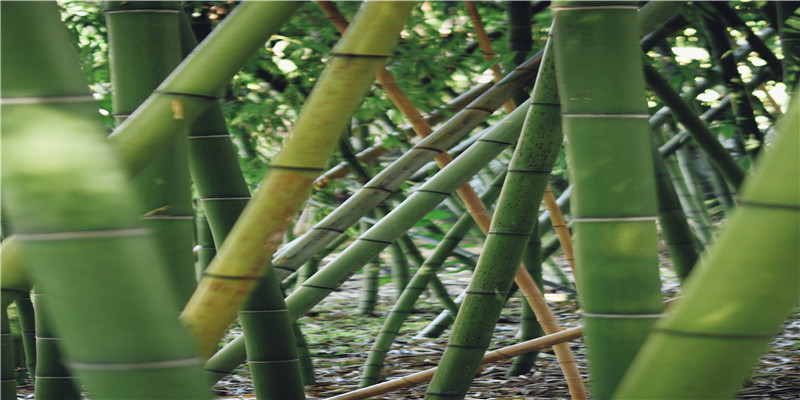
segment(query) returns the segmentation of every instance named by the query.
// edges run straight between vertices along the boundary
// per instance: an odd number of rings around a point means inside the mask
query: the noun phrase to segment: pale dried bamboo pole
[[[480,48],[485,60],[489,61],[495,58],[499,57],[493,50],[490,40],[486,31],[480,15],[473,0],[466,0],[465,3],[468,13],[474,25],[474,31]],[[499,65],[495,62],[490,68],[492,72],[494,83],[499,82],[502,77],[502,72]],[[508,114],[516,108],[514,101],[510,99],[504,105],[504,109]]]
[[[546,334],[550,335],[561,331],[540,290],[531,276],[521,264],[514,279],[516,283],[536,315],[538,320]],[[423,138],[433,131],[397,84],[384,66],[378,69],[377,79],[379,83],[396,106],[412,125],[416,133]],[[573,356],[567,345],[558,345],[554,348],[559,364],[561,366],[573,400],[587,399],[584,385]],[[488,234],[491,223],[491,217],[488,213],[485,206],[469,183],[465,183],[456,191],[464,203],[468,211],[482,231]],[[335,26],[343,33],[347,27],[347,22],[335,6],[329,0],[319,0],[317,3]],[[442,152],[435,158],[437,164],[443,167],[453,160],[447,152]],[[491,45],[487,42],[489,50]],[[513,104],[511,110],[515,109]]]
[[[582,337],[583,328],[581,326],[560,331],[556,333],[508,346],[486,353],[482,360],[482,364],[497,362],[529,352],[556,345],[564,344],[568,341]],[[429,382],[438,368],[432,368],[395,379],[329,398],[332,400],[359,400],[387,393],[408,387]]]
[[[571,235],[560,209],[557,204],[549,183],[548,183],[544,197],[544,200],[546,207],[550,214],[550,218],[554,229],[555,230],[569,266],[573,274],[575,274],[574,256]]]

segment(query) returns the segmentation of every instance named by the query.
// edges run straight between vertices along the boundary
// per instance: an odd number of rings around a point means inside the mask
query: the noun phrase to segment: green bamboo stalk
[[[360,17],[334,50],[335,56],[321,77],[305,104],[291,136],[275,159],[259,190],[245,209],[201,281],[197,290],[182,312],[181,319],[193,334],[201,353],[208,358],[215,350],[216,345],[247,295],[282,239],[283,232],[307,194],[308,190],[325,165],[338,139],[363,94],[372,82],[376,68],[389,53],[396,42],[398,34],[414,4],[403,2],[369,2],[359,13]]]
[[[700,154],[697,160],[700,170],[704,171],[709,185],[711,186],[713,195],[717,200],[722,211],[720,214],[726,213],[735,206],[733,196],[727,184],[717,169],[713,165],[705,154]]]
[[[266,269],[264,275],[238,315],[243,328],[246,351],[257,399],[272,399],[279,400],[304,399],[303,384],[300,372],[295,332],[280,291],[272,269]]]
[[[168,143],[190,124],[210,105],[217,101],[220,94],[236,72],[303,3],[299,1],[273,1],[267,2],[248,2],[240,4],[206,39],[190,56],[186,58],[129,118],[112,132],[110,139],[117,149],[123,164],[133,174],[139,171]]]
[[[529,2],[505,1],[506,17],[508,25],[508,52],[513,53],[512,60],[512,64],[518,64],[524,61],[532,50],[533,41],[532,37],[531,20],[531,5]],[[514,98],[515,104],[520,104],[526,100],[527,93],[521,92]]]
[[[758,35],[757,36],[749,26],[742,19],[728,4],[721,2],[709,2],[706,4],[698,4],[701,6],[711,6],[725,22],[729,26],[743,33],[747,42],[751,47],[766,63],[775,75],[782,76],[782,69],[781,62]]]
[[[176,305],[153,242],[138,222],[140,206],[135,202],[133,193],[125,184],[126,176],[105,139],[105,133],[72,46],[70,36],[60,21],[58,9],[54,3],[30,3],[2,2],[1,6],[2,108],[4,202],[25,256],[26,266],[36,284],[48,297],[52,320],[62,340],[69,368],[75,371],[92,396],[99,398],[209,398],[210,394],[201,384],[201,369],[186,332],[175,317]]]
[[[381,267],[380,257],[376,256],[363,267],[364,276],[362,281],[363,285],[361,289],[362,293],[356,313],[363,315],[372,315],[376,309],[379,286],[379,278]],[[362,220],[360,223],[361,231],[365,231],[370,227]],[[406,259],[402,257],[402,250],[394,244],[389,247],[395,249],[400,252],[400,256],[403,261]],[[393,257],[397,255],[393,254]]]
[[[15,349],[10,322],[6,306],[12,303],[5,298],[5,293],[3,293],[3,299],[0,310],[0,397],[5,398],[16,398],[17,377],[15,352],[22,350],[20,349]]]
[[[728,39],[725,27],[714,17],[704,15],[702,20],[705,32],[710,44],[712,58],[718,62],[727,96],[731,98],[731,107],[733,111],[735,124],[738,128],[738,137],[745,142],[745,150],[754,160],[763,144],[764,138],[756,123],[752,105],[752,93],[746,90],[741,76],[738,71]],[[778,67],[780,65],[775,58],[774,66]],[[726,4],[720,4],[726,9],[730,10]],[[778,75],[780,70],[776,70],[774,74]],[[713,7],[719,11],[720,7]]]
[[[489,129],[486,135],[466,152],[457,158],[391,212],[307,281],[287,298],[287,305],[292,315],[296,318],[309,310],[388,245],[400,236],[450,194],[512,142],[519,134],[527,104],[527,102]],[[217,374],[230,372],[244,361],[244,341],[240,337],[233,340],[216,354],[206,368]],[[372,190],[367,199],[377,196],[385,198],[388,193],[376,190]],[[387,169],[380,173],[374,180],[384,177],[393,179],[396,175],[387,173]],[[422,156],[430,160],[433,152],[429,150],[420,151]],[[423,139],[417,146],[424,144],[435,138],[435,134]],[[398,160],[406,159],[410,153],[406,154]],[[275,257],[279,260],[284,256],[279,254]],[[280,270],[276,265],[276,273],[280,274]],[[359,207],[356,211],[367,211]],[[323,238],[328,236],[321,231]],[[415,158],[421,154],[412,154]],[[428,150],[431,146],[423,145]]]
[[[586,337],[593,396],[598,399],[609,398],[661,310],[655,218],[655,187],[648,132],[648,117],[640,51],[636,2],[566,2],[551,7],[556,14],[555,55],[559,90],[574,187],[573,221],[575,232],[575,251],[579,292],[586,329]]]
[[[538,229],[538,224],[534,222],[534,228],[529,239],[522,259],[526,268],[535,281],[541,292],[543,292],[542,271],[542,256],[541,252],[542,246],[540,233]],[[540,337],[544,334],[544,330],[538,322],[534,311],[527,302],[523,302],[520,323],[519,340],[524,341],[531,340]],[[510,376],[517,376],[526,374],[531,371],[540,351],[533,351],[515,357],[511,366],[505,375]]]
[[[552,346],[570,340],[578,338],[582,335],[582,327],[578,327],[569,329],[550,335],[498,349],[494,351],[488,352],[482,357],[482,363],[488,363],[502,360],[528,352]],[[366,399],[378,395],[430,381],[439,367],[433,368],[400,377],[396,379],[329,398],[333,400],[355,400]]]
[[[108,27],[110,72],[113,87],[112,100],[115,122],[119,125],[133,112],[178,64],[181,59],[179,24],[184,15],[176,2],[150,2],[106,1],[103,8]],[[194,216],[191,195],[191,183],[188,166],[188,142],[183,136],[172,141],[132,180],[143,200],[144,212],[142,219],[146,226],[155,235],[179,304],[188,300],[195,288],[196,283],[192,252]]]
[[[25,367],[30,378],[35,381],[36,360],[35,319],[35,314],[30,296],[30,292],[21,295],[14,303],[20,322],[20,331],[22,338],[22,345],[24,349]]]
[[[710,224],[710,219],[708,215],[704,204],[699,202],[693,194],[681,169],[677,160],[677,155],[664,156],[664,164],[682,208],[694,233],[696,247],[701,251],[711,242],[713,235]],[[686,148],[679,151],[685,152]],[[689,171],[693,173],[693,169]],[[687,179],[694,179],[690,177]]]
[[[36,313],[36,345],[37,349],[36,374],[34,381],[34,393],[35,399],[50,400],[63,400],[81,399],[80,380],[67,369],[64,356],[62,339],[56,336],[53,330],[52,318],[49,304],[43,300],[46,296],[35,291],[31,297]]]
[[[796,90],[800,81],[800,9],[797,2],[779,2],[776,4],[778,17],[778,26],[783,57],[782,63],[783,71],[783,81],[786,86],[787,95],[792,98],[796,97],[794,90]]]
[[[652,66],[644,65],[645,77],[648,85],[669,108],[675,119],[683,125],[696,142],[709,156],[712,162],[718,169],[728,183],[736,189],[740,186],[746,174],[716,139],[714,135],[689,106]]]
[[[433,277],[442,267],[445,261],[475,222],[470,215],[464,213],[445,235],[440,243],[423,263],[393,306],[370,349],[359,386],[364,387],[377,383],[383,372],[385,358],[400,329],[413,308],[415,303]],[[486,204],[491,204],[500,194],[501,184],[505,178],[505,172],[496,178],[494,184],[490,186],[480,198]]]
[[[362,281],[363,285],[361,289],[362,293],[356,312],[362,315],[373,315],[376,308],[379,288],[379,278],[381,266],[379,257],[376,257],[365,265],[363,269],[364,276]]]
[[[473,25],[474,35],[478,43],[480,49],[485,61],[490,61],[499,57],[493,50],[490,39],[487,34],[479,12],[475,3],[473,0],[465,0],[465,5]],[[490,66],[494,82],[499,82],[502,78],[502,72],[499,64],[495,63]],[[510,100],[504,103],[504,111],[511,112],[515,107],[514,102]]]
[[[301,315],[322,299],[367,261],[408,230],[413,224],[424,216],[465,182],[484,164],[510,144],[507,139],[517,137],[527,106],[514,111],[506,118],[491,128],[493,135],[487,135],[472,148],[473,152],[463,154],[419,188],[398,207],[367,231],[337,257],[307,281],[301,289],[294,292],[287,299],[287,304],[294,315]]]
[[[615,394],[615,398],[626,399],[732,398],[745,380],[767,344],[787,315],[797,305],[800,256],[796,247],[800,239],[800,153],[800,102],[795,98],[782,122],[774,145],[760,158],[753,175],[741,192],[740,206],[723,229],[718,241],[690,279],[680,302],[659,322]]]
[[[273,266],[278,269],[277,276],[282,279],[294,272],[308,259],[354,223],[368,210],[372,209],[400,186],[413,172],[445,150],[485,119],[495,109],[531,80],[538,65],[541,54],[537,54],[506,76],[504,80],[491,88],[429,136],[418,143],[409,151],[388,166],[357,192],[304,235],[281,249],[273,259]]]
[[[699,257],[699,253],[695,245],[691,230],[674,186],[663,159],[658,153],[656,142],[652,138],[651,143],[656,185],[658,221],[677,276],[683,282],[691,271]]]
[[[434,125],[447,119],[451,114],[459,112],[494,85],[490,83],[484,83],[473,88],[452,100],[445,105],[425,116],[422,118],[430,125]],[[342,162],[319,176],[315,184],[321,187],[325,187],[330,180],[343,177],[350,173],[347,162]],[[379,142],[374,145],[367,148],[359,152],[356,157],[360,162],[368,163],[373,161],[388,151],[385,143]],[[395,139],[401,142],[406,142],[415,135],[412,125],[403,128],[402,132],[398,132],[391,134]]]
[[[419,337],[435,338],[439,336],[453,323],[454,319],[453,313],[449,310],[444,310],[425,328],[420,332]],[[555,235],[552,239],[542,245],[542,259],[544,260],[550,257],[560,246],[561,239]],[[563,213],[569,211],[569,203],[571,187],[561,195],[557,201],[561,205]],[[549,214],[546,210],[539,218],[537,225],[542,225],[549,221]],[[460,305],[465,293],[463,291],[455,300],[456,304]],[[562,279],[562,284],[572,288],[565,274]],[[567,226],[571,226],[571,221]],[[558,268],[558,272],[563,273]]]
[[[434,376],[426,393],[426,399],[451,398],[463,398],[467,392],[485,351],[488,346],[497,320],[519,266],[523,251],[538,218],[538,208],[545,191],[549,175],[563,141],[559,121],[558,95],[556,91],[550,50],[546,49],[542,66],[533,91],[533,101],[522,129],[522,135],[512,158],[483,250],[457,317],[446,349],[439,363],[439,369]],[[566,376],[572,397],[582,398],[582,383],[575,386],[574,376]],[[566,362],[562,359],[559,353],[559,361]]]
[[[202,277],[202,275],[209,264],[216,254],[216,248],[214,244],[213,237],[208,220],[203,216],[195,218],[197,242],[194,251],[196,256],[195,273],[196,281],[199,281]]]
[[[2,359],[0,369],[0,398],[12,398],[16,396],[17,377],[15,356],[23,352],[24,348],[15,346],[12,336],[11,328],[7,310],[14,302],[23,296],[29,297],[32,286],[25,270],[21,249],[12,236],[6,236],[0,246],[0,290],[0,318],[2,318],[0,329],[0,350]],[[23,334],[25,330],[21,325],[20,330]],[[31,363],[35,366],[35,362]]]
[[[251,376],[257,397],[283,399],[302,397],[302,382],[294,333],[299,331],[299,327],[291,325],[286,318],[283,296],[277,281],[266,276],[260,280],[249,301],[244,306],[240,317],[247,342],[247,356],[251,370]],[[190,167],[203,210],[210,219],[208,246],[214,250],[222,244],[250,198],[250,193],[237,161],[236,154],[219,104],[213,104],[189,128]],[[185,17],[181,19],[181,45],[184,55],[188,55],[197,44]]]
[[[213,239],[211,245],[219,247],[241,213],[250,198],[250,192],[239,165],[235,151],[220,104],[213,103],[188,127],[189,131],[189,168],[202,210],[202,214],[207,218]],[[186,17],[182,16],[179,21],[181,54],[187,58],[196,47],[197,43]]]

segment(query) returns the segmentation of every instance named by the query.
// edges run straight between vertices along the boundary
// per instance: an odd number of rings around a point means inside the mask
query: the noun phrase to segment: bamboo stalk
[[[273,266],[280,270],[277,274],[280,280],[295,272],[301,265],[355,222],[367,211],[374,207],[400,186],[402,182],[416,170],[453,144],[490,115],[491,111],[498,107],[532,79],[541,57],[539,52],[506,76],[502,82],[494,86],[453,117],[445,124],[420,142],[367,183],[361,189],[305,234],[281,249],[273,259]],[[502,128],[493,127],[489,130],[501,130],[509,127],[500,125]],[[522,123],[509,115],[508,120]]]
[[[479,12],[473,0],[465,0],[465,6],[472,21],[475,35],[482,53],[487,62],[499,57],[492,48],[491,42],[487,34]],[[493,79],[495,83],[499,82],[503,76],[499,64],[495,63],[490,68],[492,72]],[[516,107],[513,100],[510,100],[504,103],[504,108],[507,113],[513,111]]]
[[[196,51],[186,58],[141,106],[122,124],[113,131],[109,138],[117,148],[123,163],[133,175],[146,165],[175,136],[190,124],[211,104],[218,101],[218,97],[235,73],[304,2],[298,1],[272,1],[268,2],[246,2],[239,5],[203,42]],[[174,112],[177,105],[181,113]]]
[[[424,138],[433,131],[423,120],[420,113],[410,102],[407,97],[397,86],[388,71],[382,68],[378,75],[379,81],[395,104],[411,123],[418,135]],[[469,213],[475,220],[478,226],[485,234],[489,233],[491,218],[472,187],[467,183],[457,189],[457,193],[465,204]],[[523,265],[519,267],[515,279],[525,295],[525,299],[529,301],[538,300],[541,294],[533,279]],[[467,7],[474,22],[479,41],[486,57],[490,59],[496,57],[492,50],[474,3],[467,1]],[[330,2],[319,2],[328,17],[337,22],[337,26],[341,31],[347,27],[344,19]],[[571,370],[564,373],[568,376],[568,383],[571,388],[576,388],[575,376],[581,379],[573,362],[565,361],[561,366]],[[547,319],[552,316],[546,303],[541,301],[538,305],[530,304],[537,315]],[[437,162],[442,168],[450,163],[453,159],[444,151],[435,157]],[[568,348],[560,348],[557,354],[561,360],[564,356],[572,359],[571,353]],[[555,321],[551,321],[545,331],[556,331],[558,327]],[[500,67],[495,64],[493,69],[496,81],[500,80]],[[505,109],[509,112],[515,108],[512,102],[505,102]],[[575,393],[581,393],[581,389],[575,389]],[[580,399],[586,397],[578,395]]]
[[[730,218],[715,244],[690,278],[681,300],[668,315],[659,321],[615,394],[615,398],[626,399],[665,398],[732,398],[751,372],[752,368],[790,311],[796,308],[800,290],[798,285],[800,258],[797,248],[800,237],[800,136],[800,100],[794,98],[784,119],[779,127],[777,137],[771,149],[765,152],[758,161],[753,175],[742,188],[739,208]]]
[[[179,25],[183,15],[179,5],[173,2],[148,2],[108,1],[103,4],[104,15],[108,25],[110,77],[114,90],[112,94],[113,115],[117,125],[123,123],[128,117],[181,61]],[[172,141],[145,167],[132,180],[143,201],[143,222],[155,235],[179,304],[188,300],[195,288],[192,248],[193,244],[193,214],[191,194],[191,182],[188,165],[188,142],[184,135]]]
[[[548,347],[581,337],[582,333],[582,327],[566,329],[566,330],[488,352],[481,359],[481,364],[496,362],[517,356],[524,353]],[[359,400],[428,382],[432,379],[438,369],[437,367],[378,384],[370,386],[329,398],[333,400]]]
[[[215,351],[216,345],[260,275],[264,266],[280,243],[285,229],[327,161],[352,112],[374,78],[374,71],[391,50],[398,38],[398,34],[414,4],[405,2],[368,2],[361,10],[351,33],[345,35],[334,50],[336,55],[321,77],[305,104],[291,136],[275,159],[259,190],[245,209],[198,286],[197,290],[182,312],[181,319],[193,334],[201,354],[208,358]]]
[[[2,106],[4,204],[24,253],[27,267],[37,287],[48,296],[52,322],[62,340],[69,368],[77,374],[92,396],[99,398],[211,398],[200,381],[202,371],[188,335],[175,317],[176,304],[152,239],[139,224],[139,208],[122,167],[105,138],[105,129],[98,118],[97,109],[77,60],[69,33],[61,22],[57,4],[2,2],[0,6],[3,69]]]
[[[517,271],[514,280],[535,312],[545,333],[557,332],[559,328],[536,283],[519,263],[524,246],[517,246],[520,239],[527,241],[536,219],[530,220],[530,209],[537,209],[544,194],[548,177],[563,139],[559,126],[558,97],[555,87],[553,60],[547,47],[533,93],[533,105],[529,111],[520,141],[514,153],[503,190],[498,201],[497,211],[487,235],[487,241],[477,266],[458,316],[440,364],[446,374],[439,373],[434,377],[425,398],[463,397],[466,393],[479,362],[477,351],[488,345],[496,318],[505,299],[498,299],[498,293],[506,294],[511,283],[511,276],[504,277],[503,273]],[[577,399],[585,398],[585,390],[569,349],[562,346],[556,352],[572,396]],[[499,211],[507,207],[506,215]]]
[[[574,261],[574,255],[571,235],[563,216],[554,196],[549,183],[548,182],[544,197],[545,206],[549,213],[553,228],[554,228],[562,248],[564,252],[565,258],[573,274],[577,274]]]
[[[585,324],[593,397],[609,398],[661,310],[657,249],[655,186],[649,138],[639,35],[642,24],[636,2],[594,2],[588,3],[565,1],[551,7],[555,14],[556,27],[553,34],[559,93],[574,187],[573,221],[576,235],[575,251],[578,286]]]

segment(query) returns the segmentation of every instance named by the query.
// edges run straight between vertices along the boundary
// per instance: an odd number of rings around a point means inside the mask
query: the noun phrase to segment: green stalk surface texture
[[[524,252],[522,261],[526,269],[535,281],[541,293],[544,293],[542,270],[542,247],[541,236],[538,227],[538,222],[537,220]],[[535,313],[527,301],[522,301],[522,307],[520,321],[520,332],[517,339],[522,342],[540,337],[545,333],[538,321]],[[538,350],[515,356],[511,366],[505,375],[510,377],[524,375],[531,371],[539,354]]]
[[[451,118],[444,124],[383,170],[340,206],[305,234],[281,249],[273,259],[273,265],[277,270],[277,276],[281,280],[294,272],[315,254],[390,195],[413,173],[440,153],[446,150],[488,117],[509,98],[533,79],[541,57],[541,52],[525,62]]]
[[[783,81],[786,86],[788,95],[793,99],[800,82],[800,8],[797,2],[793,1],[786,1],[776,3],[777,11],[780,40],[782,51],[784,57],[782,61]]]
[[[484,353],[488,347],[496,324],[533,229],[538,217],[538,211],[549,177],[562,143],[558,96],[555,83],[552,51],[547,46],[532,95],[532,101],[523,125],[520,138],[509,166],[507,174],[481,255],[461,305],[449,340],[436,372],[425,395],[425,399],[453,399],[464,398],[477,371]]]
[[[114,88],[112,94],[113,114],[117,124],[122,123],[149,95],[178,64],[181,58],[179,23],[183,16],[178,2],[149,2],[111,1],[104,4],[104,13],[108,28],[109,54],[111,81]],[[180,305],[188,300],[195,288],[194,264],[192,252],[193,242],[193,212],[191,194],[191,183],[188,166],[188,144],[185,136],[181,135],[168,144],[132,179],[145,207],[142,218],[144,224],[155,236],[171,282]]]
[[[467,151],[458,157],[417,190],[400,205],[361,236],[334,259],[306,281],[303,285],[288,296],[286,300],[291,315],[296,318],[302,315],[323,299],[387,246],[398,238],[442,201],[451,195],[458,187],[471,178],[474,174],[506,148],[518,137],[528,105],[524,103],[500,122],[494,125]],[[207,368],[213,367],[215,371],[229,371],[244,360],[243,338],[239,337],[233,340],[215,355],[213,366],[210,362]],[[435,135],[431,135],[419,143],[424,143]],[[374,190],[375,195],[384,193]],[[429,150],[424,151],[428,153],[434,153]]]
[[[34,292],[31,296],[36,315],[36,362],[37,366],[34,381],[34,399],[39,400],[81,400],[80,383],[78,378],[71,373],[64,364],[65,360],[62,349],[63,341],[55,334],[49,304],[43,300],[47,297],[40,293]]]
[[[17,377],[15,356],[19,356],[24,351],[22,347],[16,346],[13,340],[10,323],[7,310],[9,306],[23,296],[29,296],[32,286],[25,270],[20,247],[11,235],[3,239],[0,249],[0,297],[0,311],[2,318],[2,331],[0,335],[0,354],[2,358],[0,370],[0,398],[11,398],[16,396]],[[26,327],[21,326],[20,331],[23,336]],[[16,311],[21,321],[23,312]]]
[[[645,76],[649,87],[657,94],[664,104],[668,106],[675,119],[683,125],[696,142],[706,153],[725,179],[734,189],[738,189],[745,177],[745,172],[735,161],[710,130],[699,118],[697,114],[680,96],[659,73],[656,69],[648,65],[644,65]]]
[[[651,138],[651,145],[656,185],[657,199],[658,221],[676,273],[682,282],[690,273],[699,256],[699,252],[695,246],[693,236],[676,191],[663,159],[658,153],[656,144]]]
[[[140,207],[134,193],[126,184],[126,174],[105,138],[105,132],[67,31],[60,21],[58,8],[55,3],[33,2],[1,2],[1,6],[2,108],[4,206],[11,218],[33,281],[46,296],[54,327],[62,339],[67,366],[76,373],[92,397],[108,399],[141,399],[211,398],[202,381],[202,369],[187,333],[176,318],[177,305],[153,240],[139,224]]]
[[[281,242],[285,231],[302,202],[306,199],[311,185],[323,170],[353,112],[372,82],[377,68],[390,53],[399,38],[399,33],[415,4],[410,2],[376,2],[364,3],[352,25],[333,50],[333,58],[323,72],[303,107],[290,136],[277,156],[273,159],[258,191],[245,209],[199,283],[197,290],[181,313],[181,319],[193,334],[202,355],[209,357],[215,352],[217,343],[263,272],[264,268]]]
[[[109,138],[116,147],[124,166],[134,175],[143,168],[174,138],[200,115],[210,105],[217,101],[224,88],[239,69],[283,24],[304,3],[301,1],[255,1],[241,3],[203,42],[192,54],[183,61],[127,120],[114,130]]]
[[[735,124],[738,128],[737,135],[745,144],[745,149],[754,160],[763,145],[764,138],[756,123],[752,105],[752,93],[746,90],[745,85],[737,68],[737,64],[734,59],[734,55],[729,43],[727,30],[715,16],[707,16],[703,15],[703,25],[711,50],[711,55],[720,68],[726,94],[731,100],[731,106],[734,116]]]
[[[215,102],[189,127],[189,165],[201,206],[208,219],[203,231],[198,229],[198,239],[205,238],[207,229],[214,241],[201,248],[202,256],[209,252],[202,249],[209,248],[215,252],[222,244],[250,198],[250,193],[237,160],[220,104]],[[283,294],[273,274],[267,274],[261,278],[239,315],[245,335],[249,337],[248,354],[251,376],[257,398],[291,399],[304,397],[295,348],[294,327],[288,321]],[[189,54],[198,45],[187,19],[182,16],[180,21],[181,47],[185,56]],[[201,263],[203,273],[212,260]],[[202,274],[198,274],[198,280],[202,279]]]
[[[556,21],[554,37],[558,84],[572,177],[574,186],[572,207],[578,287],[584,322],[593,397],[597,399],[609,398],[649,332],[650,328],[662,309],[657,254],[655,183],[651,156],[647,108],[640,50],[636,2],[558,2],[554,9]]]
[[[680,399],[691,398],[724,399],[733,398],[789,312],[796,307],[800,292],[800,253],[796,250],[800,239],[800,138],[800,101],[795,98],[782,122],[775,143],[759,158],[753,175],[743,187],[739,206],[731,216],[716,242],[690,278],[680,300],[666,316],[658,322],[615,395],[619,399]]]
[[[416,273],[391,309],[377,337],[371,347],[365,365],[361,380],[360,387],[365,387],[378,383],[384,367],[385,358],[403,324],[412,310],[415,303],[433,277],[442,267],[444,263],[475,222],[471,215],[464,213],[450,229]],[[491,185],[481,197],[483,204],[491,204],[499,195],[502,181],[506,173],[499,175],[495,185]]]

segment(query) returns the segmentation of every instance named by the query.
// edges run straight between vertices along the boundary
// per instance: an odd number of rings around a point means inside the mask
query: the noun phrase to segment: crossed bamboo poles
[[[520,264],[514,279],[533,311],[546,334],[555,334],[561,330],[554,316],[537,285],[524,266]],[[423,138],[427,136],[433,131],[407,97],[399,88],[385,67],[380,67],[377,74],[377,79],[395,105],[412,125],[416,134]],[[573,398],[578,399],[586,398],[586,392],[576,364],[568,345],[561,343],[553,346]],[[492,219],[485,206],[469,183],[465,183],[456,190],[470,214],[484,234],[488,234]],[[481,48],[487,59],[496,57],[491,49],[491,45],[481,22],[474,3],[468,1],[467,6],[475,26]],[[330,0],[316,1],[334,25],[343,35],[347,27],[347,22]],[[452,157],[446,152],[442,152],[434,158],[441,168],[452,162]],[[548,184],[548,209],[552,215],[560,215],[560,211],[556,205]],[[568,238],[568,231],[565,236],[566,227],[562,219],[553,225],[563,233],[558,236],[563,240]],[[495,81],[500,81],[500,71],[496,63],[493,69]],[[507,101],[504,106],[508,112],[514,109],[513,102]],[[571,249],[571,244],[564,245],[562,241],[563,249]]]

